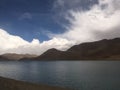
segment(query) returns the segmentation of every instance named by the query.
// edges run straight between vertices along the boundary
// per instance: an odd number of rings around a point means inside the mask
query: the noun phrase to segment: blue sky
[[[40,40],[41,41],[47,40],[49,39],[47,35],[46,36],[46,32],[56,33],[62,33],[66,30],[65,29],[63,26],[67,25],[68,23],[64,18],[63,14],[69,9],[69,10],[72,9],[80,8],[85,9],[89,9],[89,6],[95,3],[97,3],[97,0],[79,0],[79,4],[75,4],[71,5],[73,3],[71,3],[67,0],[66,1],[65,6],[61,6],[55,3],[58,1],[56,0],[0,0],[0,28],[4,29],[9,33],[15,35],[21,36],[24,39],[28,41],[32,41],[33,38],[36,38]],[[78,1],[78,0],[74,0],[77,1]],[[56,4],[57,6],[55,6]]]

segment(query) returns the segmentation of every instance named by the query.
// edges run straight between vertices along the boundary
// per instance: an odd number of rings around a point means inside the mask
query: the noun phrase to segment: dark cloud
[[[120,26],[118,26],[113,28],[112,28],[108,31],[104,31],[98,30],[93,32],[94,38],[98,39],[96,40],[107,39],[112,39],[118,37],[119,39],[120,35]]]
[[[77,10],[75,9],[79,10],[77,9],[86,10],[90,9],[91,6],[98,3],[98,0],[57,0],[54,4],[54,8],[62,12],[69,10]]]

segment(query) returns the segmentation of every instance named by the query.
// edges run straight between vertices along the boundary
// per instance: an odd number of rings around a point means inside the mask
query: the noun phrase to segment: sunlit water
[[[120,90],[120,62],[118,61],[79,61],[61,61],[43,62],[35,61],[19,62],[11,61],[9,62],[0,62],[0,76],[8,77],[11,78],[19,80],[27,81],[35,83],[45,84],[55,86],[65,87],[70,88],[74,90]]]

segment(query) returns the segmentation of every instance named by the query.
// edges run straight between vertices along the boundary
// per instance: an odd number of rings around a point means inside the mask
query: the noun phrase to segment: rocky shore
[[[21,81],[19,81],[11,79],[0,77],[0,90],[67,90],[69,89],[59,88],[61,87],[56,87],[44,85],[35,84]]]

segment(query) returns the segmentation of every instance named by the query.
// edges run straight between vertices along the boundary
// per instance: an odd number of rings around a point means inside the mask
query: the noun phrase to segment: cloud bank
[[[18,36],[11,35],[4,30],[2,29],[0,29],[0,54],[10,53],[25,54],[35,54],[39,55],[46,51],[47,50],[51,48],[55,48],[61,50],[65,50],[71,46],[72,42],[68,42],[68,40],[60,38],[54,38],[48,41],[45,41],[41,43],[38,39],[33,39],[33,41],[31,42],[29,42],[25,40]]]
[[[79,43],[93,41],[104,39],[108,39],[118,37],[120,37],[120,18],[120,1],[118,0],[99,0],[98,4],[91,6],[89,10],[84,10],[86,11],[79,9],[81,10],[70,10],[68,11],[68,15],[65,16],[65,20],[66,18],[69,22],[70,23],[69,26],[66,26],[66,32],[62,34],[57,35],[53,35],[53,37],[60,37],[65,38],[69,40],[72,40],[79,44]],[[114,33],[111,33],[112,32]]]
[[[51,48],[55,48],[61,50],[65,50],[69,48],[73,45],[78,44],[85,42],[97,41],[98,40],[105,39],[109,39],[117,37],[120,37],[120,1],[118,0],[99,0],[98,3],[95,4],[91,6],[91,4],[88,10],[83,10],[78,8],[77,10],[73,9],[72,8],[76,5],[74,5],[70,3],[67,3],[71,5],[66,5],[70,7],[72,7],[71,8],[68,8],[66,13],[64,17],[67,21],[68,20],[69,23],[70,24],[65,26],[66,30],[64,33],[60,34],[56,34],[52,33],[48,34],[48,35],[51,39],[47,41],[41,42],[37,39],[33,39],[32,43],[25,40],[18,36],[11,35],[4,30],[0,29],[0,54],[9,53],[13,53],[24,54],[28,53],[29,54],[35,54],[39,55]],[[58,4],[59,4],[61,8],[65,8],[66,4],[64,3],[69,2],[73,0],[58,0],[57,3]],[[82,0],[76,0],[74,1],[78,2],[73,4],[77,4],[77,3]]]

